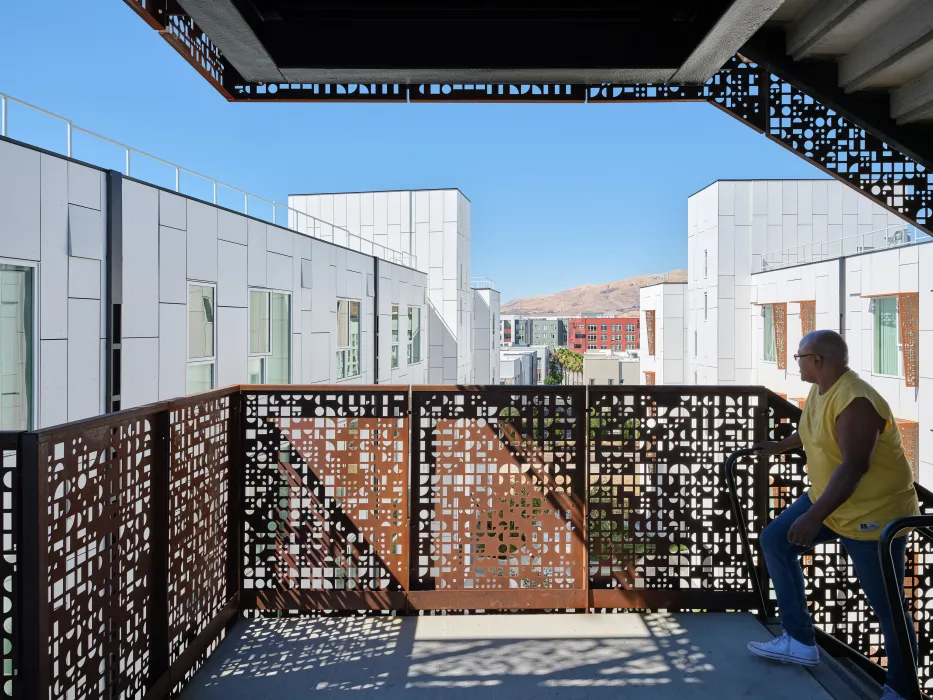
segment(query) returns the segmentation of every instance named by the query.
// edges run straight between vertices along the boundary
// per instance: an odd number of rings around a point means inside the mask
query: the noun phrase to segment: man
[[[860,583],[882,627],[888,663],[887,681],[882,700],[900,700],[907,695],[907,670],[902,667],[892,617],[885,594],[877,542],[885,526],[896,518],[919,513],[911,466],[907,461],[892,411],[880,394],[848,367],[848,350],[844,339],[833,331],[815,331],[802,338],[796,358],[802,380],[813,384],[797,432],[780,442],[768,442],[758,445],[767,456],[803,447],[807,456],[811,488],[761,532],[760,542],[775,590],[784,634],[768,642],[750,642],[747,649],[759,656],[812,667],[820,662],[813,625],[807,606],[800,556],[822,542],[840,540],[852,560]],[[903,593],[907,536],[896,538],[892,550],[915,659],[917,655],[916,635]]]

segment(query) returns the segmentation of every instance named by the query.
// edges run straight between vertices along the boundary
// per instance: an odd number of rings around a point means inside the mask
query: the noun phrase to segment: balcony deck
[[[719,700],[727,698],[818,700],[833,698],[805,668],[770,662],[751,655],[744,648],[749,639],[767,639],[770,634],[751,614],[646,614],[455,615],[449,616],[244,619],[205,664],[182,696],[183,700],[249,700],[299,698],[314,692],[314,698],[344,698],[349,690],[358,698],[475,698],[479,692],[488,700],[561,698],[567,700],[640,699]]]

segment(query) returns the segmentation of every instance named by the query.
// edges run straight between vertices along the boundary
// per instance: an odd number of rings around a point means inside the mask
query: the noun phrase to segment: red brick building
[[[626,351],[639,350],[640,315],[628,317],[584,317],[570,318],[568,326],[568,348],[575,352],[583,353],[587,350],[603,350]]]

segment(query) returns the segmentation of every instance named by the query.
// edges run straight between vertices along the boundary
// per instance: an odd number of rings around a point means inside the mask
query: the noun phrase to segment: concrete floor
[[[770,639],[771,634],[748,614],[653,614],[607,615],[481,615],[467,616],[302,618],[242,621],[206,664],[183,695],[183,700],[287,700],[294,698],[344,698],[355,690],[355,697],[380,699],[405,698],[511,700],[556,698],[598,700],[675,698],[679,700],[749,698],[757,700],[827,700],[831,697],[804,668],[771,662],[750,655],[745,648],[748,639]]]

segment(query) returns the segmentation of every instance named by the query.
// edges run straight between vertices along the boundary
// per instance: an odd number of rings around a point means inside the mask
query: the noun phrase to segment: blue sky
[[[32,0],[3,7],[4,37],[0,44],[0,91],[71,118],[74,123],[264,197],[285,202],[288,193],[380,189],[459,187],[472,201],[472,274],[495,278],[505,299],[686,267],[686,197],[717,179],[821,177],[819,170],[708,104],[568,105],[397,105],[229,104],[120,0]],[[61,127],[10,107],[10,134],[62,150]],[[91,146],[77,136],[75,157]],[[111,165],[121,169],[123,155],[113,150]]]

